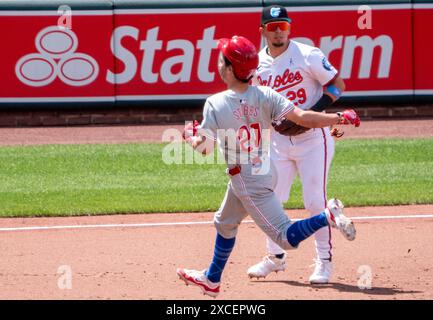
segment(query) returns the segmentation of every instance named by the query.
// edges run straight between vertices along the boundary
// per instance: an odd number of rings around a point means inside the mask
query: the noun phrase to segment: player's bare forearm
[[[311,111],[305,111],[296,107],[294,110],[286,115],[286,118],[302,126],[309,128],[319,128],[334,125],[339,123],[340,118],[337,114],[333,113],[330,114]]]

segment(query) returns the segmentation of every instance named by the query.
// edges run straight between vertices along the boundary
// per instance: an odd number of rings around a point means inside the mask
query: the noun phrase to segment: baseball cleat
[[[332,262],[328,260],[319,259],[315,259],[315,268],[312,274],[309,279],[310,283],[313,284],[324,284],[328,283],[331,277],[332,272],[333,268]]]
[[[332,227],[339,229],[343,236],[350,241],[354,240],[356,236],[356,230],[354,224],[351,219],[345,216],[343,212],[344,204],[338,199],[333,198],[329,200],[327,204],[327,208],[325,209],[325,213],[327,217],[328,221]]]
[[[199,271],[186,269],[182,268],[178,268],[176,272],[180,279],[184,281],[187,286],[190,284],[200,287],[204,295],[208,295],[215,298],[219,294],[220,288],[220,282],[214,283],[207,279],[205,272],[206,270]]]
[[[257,279],[264,278],[272,272],[284,271],[286,267],[286,255],[284,252],[284,256],[280,259],[273,255],[269,254],[263,258],[263,260],[255,265],[251,266],[247,271],[247,275],[251,278],[257,277]]]

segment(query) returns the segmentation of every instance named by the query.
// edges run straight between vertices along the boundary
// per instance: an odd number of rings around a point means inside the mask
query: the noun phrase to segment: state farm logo
[[[83,86],[92,83],[97,77],[99,72],[99,68],[95,59],[86,54],[76,52],[78,45],[78,39],[76,35],[72,30],[66,29],[61,29],[57,26],[51,26],[41,30],[37,35],[35,41],[35,45],[38,53],[33,53],[26,55],[19,60],[15,67],[15,71],[16,75],[21,82],[29,86],[38,87],[46,86],[58,78],[67,85],[74,86]]]

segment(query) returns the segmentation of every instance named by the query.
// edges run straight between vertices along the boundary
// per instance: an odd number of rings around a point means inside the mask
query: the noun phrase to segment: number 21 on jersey
[[[260,148],[261,138],[261,128],[260,123],[256,122],[257,123],[251,123],[248,128],[247,125],[243,125],[238,129],[237,136],[239,140],[241,151],[247,152],[249,153],[256,149]]]

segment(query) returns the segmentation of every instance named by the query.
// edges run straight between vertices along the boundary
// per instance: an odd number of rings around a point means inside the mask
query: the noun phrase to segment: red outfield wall
[[[2,63],[0,82],[0,104],[51,102],[98,102],[115,103],[115,101],[181,100],[202,99],[224,88],[217,71],[216,64],[217,58],[216,39],[237,34],[248,37],[259,46],[261,41],[258,30],[261,7],[240,8],[137,9],[91,10],[72,10],[71,29],[58,27],[59,13],[55,10],[0,10],[0,30],[3,44],[0,56]],[[358,22],[363,13],[358,12],[359,6],[288,7],[292,21],[292,37],[321,48],[340,72],[347,85],[346,98],[364,97],[373,103],[377,97],[406,98],[421,95],[433,96],[433,68],[431,33],[433,29],[433,4],[395,4],[391,5],[372,5],[371,29],[360,29]]]

